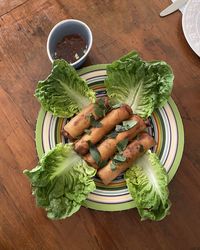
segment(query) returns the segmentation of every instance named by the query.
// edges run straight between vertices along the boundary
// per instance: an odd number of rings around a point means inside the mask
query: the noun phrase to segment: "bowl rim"
[[[50,53],[49,47],[50,43],[50,38],[51,38],[53,33],[57,28],[58,27],[64,23],[66,23],[70,21],[75,22],[80,24],[86,28],[89,34],[90,40],[88,46],[88,47],[85,54],[76,61],[74,63],[70,63],[71,66],[75,66],[81,62],[85,57],[87,57],[88,54],[92,46],[93,40],[93,36],[91,30],[87,24],[82,21],[81,21],[77,19],[67,19],[63,20],[59,22],[55,25],[54,26],[51,30],[48,36],[47,41],[47,54],[49,58],[49,59],[53,64],[54,59],[52,57]]]

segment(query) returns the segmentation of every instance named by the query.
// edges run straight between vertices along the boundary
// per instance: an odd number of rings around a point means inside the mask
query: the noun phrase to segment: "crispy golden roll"
[[[136,135],[143,131],[146,127],[146,125],[143,119],[140,117],[136,115],[132,115],[132,117],[128,120],[132,120],[137,121],[136,125],[127,131],[121,132],[114,138],[110,138],[106,139],[101,143],[97,146],[97,148],[101,156],[101,159],[99,160],[103,161],[107,160],[113,156],[115,154],[117,145],[119,142],[127,138],[128,138],[129,141],[133,139]],[[98,167],[97,163],[95,161],[89,153],[83,157],[86,162],[91,166],[92,166],[97,169]]]
[[[91,113],[96,121],[97,120],[101,118],[96,115],[94,111],[95,107],[95,104],[90,104],[90,105],[86,107],[78,114],[69,121],[64,127],[63,131],[63,135],[67,137],[71,140],[75,140],[79,135],[83,134],[85,129],[89,128],[91,124],[90,123],[90,119],[88,119],[88,117]],[[103,99],[105,107],[109,107],[108,97]],[[98,102],[100,100],[97,100],[97,104]]]
[[[139,133],[139,137],[129,144],[125,150],[124,151],[122,155],[126,157],[126,161],[122,163],[117,164],[115,169],[111,169],[112,160],[110,160],[108,164],[97,172],[98,175],[101,179],[104,184],[107,185],[113,180],[121,173],[131,166],[135,160],[143,154],[149,149],[156,144],[154,140],[148,133],[144,132],[140,134]]]
[[[81,155],[85,155],[88,151],[89,147],[88,142],[89,141],[93,144],[95,144],[100,141],[103,137],[113,129],[114,129],[116,125],[121,123],[123,121],[128,119],[132,115],[132,111],[130,107],[125,104],[120,107],[111,111],[100,121],[101,125],[101,127],[92,128],[90,134],[86,134],[79,140],[75,143],[75,151]]]

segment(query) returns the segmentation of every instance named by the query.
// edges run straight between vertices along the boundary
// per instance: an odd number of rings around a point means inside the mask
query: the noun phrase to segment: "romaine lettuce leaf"
[[[156,94],[157,98],[156,97],[155,109],[158,108],[163,107],[167,101],[171,94],[172,89],[173,87],[173,83],[174,77],[172,69],[166,62],[162,61],[150,61],[152,62],[148,62],[149,66],[149,71],[150,69],[153,73],[156,79],[158,87]]]
[[[62,219],[70,216],[74,213],[79,210],[82,203],[87,197],[89,193],[95,189],[95,184],[92,178],[96,173],[95,169],[88,166],[73,150],[73,144],[67,144],[63,145],[58,143],[55,148],[48,152],[47,155],[43,156],[39,162],[38,166],[31,170],[24,170],[24,174],[28,176],[31,182],[33,191],[33,195],[35,195],[37,205],[44,208],[47,212],[47,216],[52,219]]]
[[[107,71],[108,77],[105,81],[105,85],[107,89],[107,93],[110,98],[115,102],[126,103],[132,108],[134,114],[139,114],[142,118],[146,118],[151,115],[154,110],[155,109],[164,105],[168,99],[170,95],[172,89],[174,76],[173,75],[171,67],[166,63],[162,61],[147,62],[142,60],[136,52],[130,52],[129,54],[124,56],[120,59],[107,66]]]
[[[35,93],[35,95],[42,106],[46,111],[50,111],[54,115],[60,117],[65,117],[69,118],[79,111],[84,107],[95,101],[95,92],[89,88],[86,82],[80,77],[78,75],[74,68],[70,65],[64,60],[56,60],[53,62],[53,66],[51,74],[43,81],[39,81]]]
[[[171,204],[168,198],[169,194],[168,187],[167,188],[168,182],[168,177],[166,172],[164,168],[161,164],[156,154],[148,151],[134,163],[134,165],[125,173],[125,177],[128,189],[134,200],[137,208],[142,220],[149,219],[158,221],[163,219],[169,212]]]

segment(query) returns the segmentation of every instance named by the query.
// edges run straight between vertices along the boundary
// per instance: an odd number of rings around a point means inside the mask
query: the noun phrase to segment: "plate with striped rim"
[[[173,178],[179,166],[182,157],[184,142],[184,132],[181,117],[177,108],[172,98],[169,98],[167,104],[162,108],[155,111],[149,119],[150,126],[148,127],[148,131],[155,139],[157,143],[151,150],[158,155],[169,176],[169,182]],[[105,186],[97,176],[94,179],[96,185],[96,189],[94,192],[90,193],[83,205],[84,206],[93,209],[104,211],[120,211],[136,207],[134,201],[128,191],[123,175],[122,173],[110,185]],[[67,119],[55,117],[49,112],[45,112],[42,108],[39,112],[36,127],[36,147],[39,158],[41,158],[43,154],[48,152],[50,149],[54,148],[57,143],[68,143],[68,141],[63,137],[61,132],[64,126],[68,121]],[[79,74],[96,93],[96,97],[101,97],[106,96],[106,91],[103,82],[106,77],[106,64],[101,64],[92,66],[86,67],[78,71]]]

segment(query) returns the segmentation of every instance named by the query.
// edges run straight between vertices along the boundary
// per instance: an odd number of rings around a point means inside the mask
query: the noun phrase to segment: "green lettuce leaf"
[[[79,210],[82,203],[87,197],[89,193],[95,189],[95,184],[92,178],[96,173],[95,169],[88,166],[73,150],[73,144],[58,144],[55,148],[50,151],[44,156],[40,159],[38,166],[31,170],[24,170],[24,174],[28,176],[32,185],[33,195],[35,196],[37,205],[44,208],[47,212],[47,216],[52,219],[63,219],[70,216]]]
[[[79,111],[84,107],[95,101],[95,92],[89,88],[86,82],[80,77],[78,75],[74,68],[68,64],[65,60],[56,60],[53,62],[53,66],[51,74],[43,81],[39,81],[35,93],[35,95],[42,106],[46,111],[50,111],[53,115],[61,117],[65,117],[69,118]]]
[[[165,216],[169,214],[169,211],[171,204],[168,198],[169,194],[168,187],[168,177],[166,172],[164,168],[161,164],[156,154],[149,151],[138,159],[132,167],[125,173],[125,177],[128,189],[134,200],[137,208],[142,220],[149,219],[157,221],[162,220]]]
[[[129,105],[132,109],[134,114],[139,114],[142,118],[146,118],[151,115],[154,109],[161,107],[166,103],[171,93],[174,78],[172,70],[170,66],[166,62],[162,61],[147,62],[142,60],[136,52],[131,52],[120,59],[107,66],[107,71],[108,77],[105,81],[105,85],[107,89],[107,93],[110,98],[116,103],[125,103]]]

